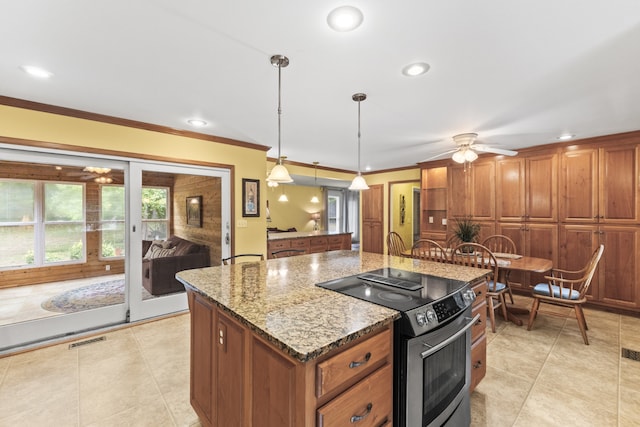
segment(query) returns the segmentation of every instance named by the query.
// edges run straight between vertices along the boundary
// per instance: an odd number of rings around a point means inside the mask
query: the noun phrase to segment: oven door
[[[471,319],[471,309],[470,307],[458,315],[454,320],[441,328],[427,333],[418,337],[406,339],[405,343],[406,359],[406,371],[404,377],[406,381],[405,397],[406,427],[423,426],[466,425],[470,423],[469,399],[471,328],[478,318]]]

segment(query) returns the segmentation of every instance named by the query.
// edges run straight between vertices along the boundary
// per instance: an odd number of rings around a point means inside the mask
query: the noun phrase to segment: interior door
[[[230,174],[228,169],[185,166],[162,163],[132,162],[130,166],[131,174],[130,212],[131,218],[128,235],[130,254],[127,258],[129,265],[129,278],[130,320],[134,321],[189,309],[183,285],[175,280],[175,274],[180,270],[220,264],[221,259],[230,255],[230,213],[231,207]],[[173,249],[181,250],[178,246],[172,246],[174,241],[185,241],[200,248],[206,248],[207,252],[164,256]],[[146,248],[154,246],[160,256],[156,257]]]

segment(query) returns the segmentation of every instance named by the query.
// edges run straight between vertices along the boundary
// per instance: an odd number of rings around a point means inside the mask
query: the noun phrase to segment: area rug
[[[48,311],[66,313],[70,313],[97,308],[105,306],[124,303],[124,279],[119,279],[85,286],[75,289],[63,292],[42,302],[41,307]],[[142,288],[142,300],[152,298],[152,296],[146,289]]]

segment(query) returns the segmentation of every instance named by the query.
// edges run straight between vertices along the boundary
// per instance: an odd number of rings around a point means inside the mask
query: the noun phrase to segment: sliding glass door
[[[225,169],[184,166],[166,163],[135,161],[131,159],[81,156],[76,153],[40,152],[0,145],[0,234],[4,243],[0,250],[0,353],[50,339],[186,310],[187,304],[183,288],[176,285],[174,277],[178,270],[216,264],[221,258],[230,254],[228,234],[231,208],[230,172]]]

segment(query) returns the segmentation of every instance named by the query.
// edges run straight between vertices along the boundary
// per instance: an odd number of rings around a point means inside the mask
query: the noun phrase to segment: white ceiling
[[[267,155],[277,157],[277,69],[270,64],[270,55],[285,54],[292,63],[282,70],[282,154],[294,161],[350,170],[357,170],[357,104],[350,97],[358,91],[369,96],[362,104],[362,165],[377,170],[407,166],[454,147],[451,136],[464,132],[477,132],[479,142],[496,147],[514,149],[555,142],[564,131],[582,138],[640,129],[640,2],[636,0],[485,0],[481,1],[459,0],[355,0],[344,3],[335,1],[265,0],[110,0],[0,0],[0,95],[146,122],[178,129],[193,130],[185,121],[196,116],[211,124],[197,131],[273,147]],[[362,9],[364,24],[353,32],[336,33],[326,25],[327,12],[346,3]],[[55,73],[49,81],[36,80],[18,69],[24,64],[41,66]],[[432,69],[422,77],[404,77],[400,71],[406,64],[427,61]]]

